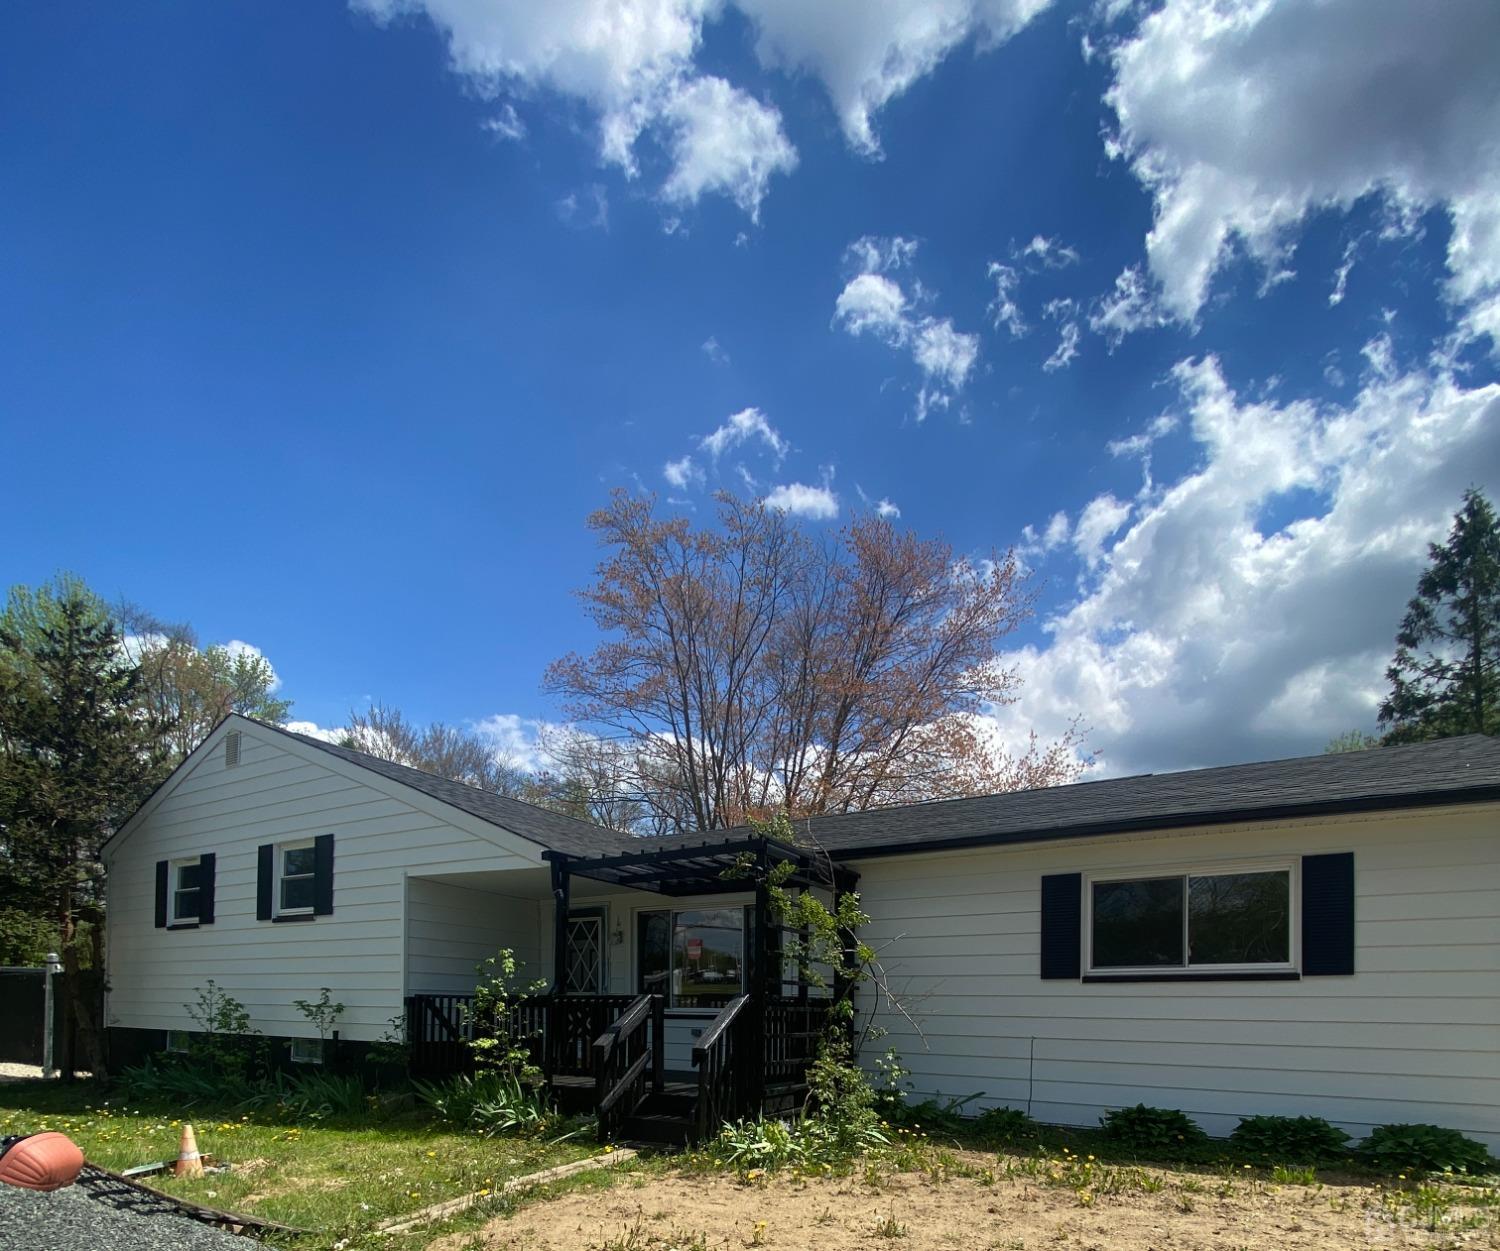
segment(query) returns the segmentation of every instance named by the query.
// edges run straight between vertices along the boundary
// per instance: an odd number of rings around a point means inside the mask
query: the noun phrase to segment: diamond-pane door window
[[[593,993],[602,991],[603,971],[603,917],[596,915],[569,916],[566,946],[566,987],[568,991]]]

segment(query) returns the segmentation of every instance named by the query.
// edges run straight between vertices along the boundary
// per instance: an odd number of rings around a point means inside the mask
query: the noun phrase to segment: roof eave
[[[1500,785],[1483,786],[1396,796],[1367,797],[1221,810],[1208,813],[1183,813],[1092,823],[1056,829],[965,835],[830,849],[828,854],[839,859],[865,859],[918,853],[1037,843],[1213,825],[1225,825],[1379,811],[1500,802]]]

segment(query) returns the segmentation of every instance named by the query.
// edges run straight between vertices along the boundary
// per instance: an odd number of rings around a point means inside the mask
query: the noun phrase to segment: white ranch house
[[[1006,1104],[1053,1123],[1093,1124],[1105,1109],[1141,1102],[1183,1109],[1216,1135],[1252,1113],[1319,1114],[1359,1136],[1382,1122],[1430,1121],[1500,1144],[1500,742],[1476,736],[1423,745],[1096,782],[812,820],[806,845],[786,846],[733,830],[642,841],[240,717],[228,717],[105,848],[109,888],[107,1017],[116,1064],[162,1048],[192,1025],[184,1006],[210,978],[246,1005],[254,1026],[304,1060],[317,1059],[316,1033],[292,1003],[328,987],[344,1005],[340,1042],[371,1043],[397,1019],[411,1022],[420,1058],[453,1060],[460,998],[473,989],[476,963],[508,946],[553,990],[526,1007],[550,1081],[599,1107],[606,1125],[643,1131],[653,1116],[679,1137],[736,1112],[794,1102],[822,1001],[783,966],[754,881],[726,881],[723,870],[745,854],[761,865],[791,859],[796,881],[827,893],[858,889],[874,944],[921,1030],[859,993],[911,1070],[915,1098],[980,1096],[968,1110]]]

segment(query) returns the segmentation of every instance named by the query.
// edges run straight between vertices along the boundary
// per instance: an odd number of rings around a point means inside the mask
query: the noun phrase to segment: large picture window
[[[718,1008],[744,991],[749,937],[748,909],[741,906],[675,911],[656,911],[639,913],[638,986],[639,993],[666,994],[669,1008]]]
[[[1090,967],[1098,972],[1244,969],[1254,971],[1292,968],[1292,875],[1289,866],[1227,870],[1210,870],[1132,877],[1095,877],[1089,883]]]

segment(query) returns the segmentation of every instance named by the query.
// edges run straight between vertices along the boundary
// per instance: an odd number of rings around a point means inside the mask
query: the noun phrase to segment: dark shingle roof
[[[515,799],[508,798],[420,770],[262,722],[256,723],[409,787],[544,847],[575,855],[596,855],[638,847],[639,840]]]
[[[1500,739],[1474,735],[1422,744],[1122,778],[821,817],[797,823],[797,829],[829,853],[849,857],[1000,843],[1015,843],[1248,820],[1500,800]],[[268,727],[401,783],[545,847],[576,856],[606,855],[649,846],[665,851],[744,834],[749,831],[696,832],[645,841],[301,734]]]
[[[933,847],[1028,841],[1237,821],[1500,799],[1500,739],[1474,735],[1428,743],[1123,778],[824,817],[809,823],[813,839],[830,853],[871,854]]]

